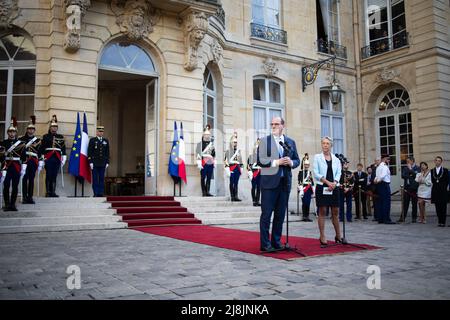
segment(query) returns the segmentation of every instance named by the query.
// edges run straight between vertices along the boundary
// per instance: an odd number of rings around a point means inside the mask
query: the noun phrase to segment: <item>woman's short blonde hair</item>
[[[328,140],[330,143],[332,147],[333,143],[333,139],[332,138],[328,136],[324,136],[323,138],[322,136],[321,143],[325,140]]]

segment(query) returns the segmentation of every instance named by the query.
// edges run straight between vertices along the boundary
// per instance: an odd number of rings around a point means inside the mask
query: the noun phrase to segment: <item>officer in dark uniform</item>
[[[361,219],[360,205],[361,207],[362,205],[363,217],[366,221],[367,217],[366,193],[368,189],[368,185],[367,183],[368,179],[368,175],[363,170],[363,166],[360,162],[357,166],[357,171],[354,172],[354,194],[356,209],[356,219]]]
[[[204,129],[201,142],[197,144],[196,150],[197,166],[200,171],[202,194],[202,196],[211,197],[210,190],[210,185],[214,170],[215,162],[215,150],[211,136],[210,127],[208,124]]]
[[[352,222],[352,197],[354,182],[353,173],[347,169],[349,164],[347,159],[341,155],[338,157],[341,161],[342,167],[342,171],[340,181],[341,186],[340,199],[340,204],[339,215],[340,221],[343,221],[344,217],[345,205],[346,207],[346,218],[348,222]]]
[[[89,142],[88,149],[88,159],[92,172],[92,176],[93,180],[92,184],[94,195],[94,197],[104,197],[104,183],[105,171],[109,164],[109,140],[103,137],[104,133],[104,126],[98,126],[97,128],[96,137],[91,138]]]
[[[309,217],[311,200],[314,193],[313,186],[314,188],[314,184],[312,172],[310,170],[310,165],[308,153],[306,153],[302,160],[301,169],[298,174],[298,194],[302,200],[302,212],[303,216],[302,221],[305,222],[313,222]]]
[[[237,148],[238,141],[237,138],[237,133],[234,133],[230,141],[230,145],[229,149],[225,153],[224,161],[225,169],[230,178],[230,200],[239,202],[242,201],[238,196],[238,185],[239,179],[241,175],[243,164],[241,152],[239,148]]]
[[[9,137],[2,142],[4,153],[2,157],[5,164],[4,169],[5,176],[3,194],[5,205],[3,209],[5,211],[18,211],[15,205],[18,193],[18,188],[20,177],[24,175],[27,167],[26,162],[25,149],[23,141],[17,139],[17,123],[14,117],[7,131],[8,136]],[[11,195],[9,191],[12,182],[12,188]]]
[[[257,140],[252,154],[250,154],[247,160],[247,169],[252,186],[251,191],[252,198],[253,202],[253,206],[261,206],[260,200],[261,190],[261,167],[257,163],[257,152],[260,141],[259,137]]]
[[[40,146],[42,142],[41,139],[35,136],[35,123],[36,117],[31,115],[31,121],[27,127],[26,134],[18,139],[25,143],[26,162],[27,166],[26,172],[22,180],[22,204],[34,204],[33,196],[34,184],[35,175],[37,170],[41,170],[44,164],[44,162],[41,157]]]
[[[45,160],[46,180],[46,197],[60,197],[55,193],[56,187],[56,182],[58,173],[64,165],[67,160],[65,143],[63,135],[57,133],[58,129],[58,125],[56,115],[53,115],[48,133],[43,136],[41,146],[41,152],[43,155]]]

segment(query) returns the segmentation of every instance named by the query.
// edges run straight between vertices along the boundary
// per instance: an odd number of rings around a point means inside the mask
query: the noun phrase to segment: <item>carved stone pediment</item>
[[[208,18],[204,12],[191,11],[185,16],[184,21],[185,44],[186,50],[186,55],[184,67],[186,70],[190,71],[194,70],[197,66],[198,52],[198,48],[206,33],[208,29]]]
[[[161,16],[161,12],[152,6],[150,0],[111,0],[111,8],[116,16],[116,23],[120,28],[121,32],[125,33],[128,38],[133,41],[136,41],[146,37],[153,32],[153,28],[157,23]]]
[[[400,75],[400,72],[394,69],[390,69],[386,67],[377,75],[377,82],[383,83],[387,83],[392,81]]]
[[[266,74],[270,77],[272,77],[276,76],[279,70],[275,63],[271,57],[269,57],[265,59],[263,63],[263,69],[264,69]]]
[[[66,20],[66,26],[67,30],[66,32],[63,46],[66,51],[72,53],[76,52],[80,48],[81,42],[81,27],[82,19],[85,14],[91,5],[91,0],[64,0]]]
[[[12,23],[17,17],[19,15],[18,0],[0,0],[0,30],[3,29],[11,28],[12,27]]]

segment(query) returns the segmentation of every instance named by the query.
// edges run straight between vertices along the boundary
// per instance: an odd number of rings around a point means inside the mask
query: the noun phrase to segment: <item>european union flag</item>
[[[77,115],[77,122],[75,134],[73,143],[70,155],[68,173],[76,177],[79,177],[80,162],[81,142],[82,137],[81,134],[80,117],[78,112]]]

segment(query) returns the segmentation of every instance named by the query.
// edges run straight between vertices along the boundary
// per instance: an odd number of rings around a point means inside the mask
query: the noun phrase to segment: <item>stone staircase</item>
[[[126,228],[127,224],[122,221],[122,217],[117,214],[115,209],[111,209],[110,204],[105,202],[106,198],[76,198],[62,197],[58,198],[35,198],[36,204],[33,205],[17,203],[18,212],[8,212],[0,211],[0,233],[40,232],[57,231],[68,231],[85,230]]]
[[[228,197],[224,196],[214,197],[200,197],[191,196],[187,197],[176,197],[175,200],[180,202],[182,206],[187,208],[189,212],[194,213],[197,218],[201,220],[203,224],[210,225],[246,224],[253,223],[259,223],[261,212],[261,207],[254,207],[251,201],[245,200],[241,202],[231,202]],[[301,221],[301,216],[289,215],[289,221]],[[294,202],[290,202],[290,211],[295,210]]]

